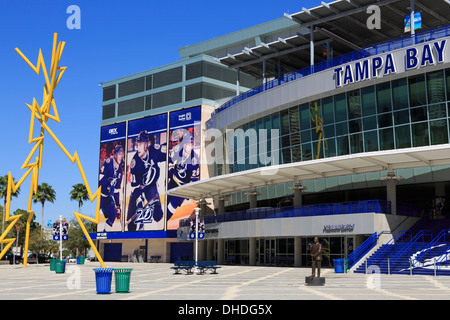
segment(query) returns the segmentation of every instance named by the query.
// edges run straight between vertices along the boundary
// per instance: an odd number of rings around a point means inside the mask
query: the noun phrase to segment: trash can
[[[333,259],[335,271],[335,273],[344,273],[344,259]]]
[[[344,259],[344,273],[347,273],[349,268],[349,261],[348,259]]]
[[[55,271],[57,259],[50,259],[50,271]]]
[[[114,270],[115,269],[109,268],[97,268],[93,269],[95,273],[97,294],[109,294],[111,291],[112,274]]]
[[[55,265],[55,272],[58,273],[65,273],[65,268],[66,262],[65,260],[61,260],[57,259]]]
[[[123,268],[119,269],[115,269],[114,271],[115,279],[115,291],[118,293],[128,293],[130,290],[130,283],[131,271],[134,269],[128,269]]]
[[[81,257],[77,257],[77,264],[79,264],[83,265],[85,261],[85,257],[83,256],[79,256]]]

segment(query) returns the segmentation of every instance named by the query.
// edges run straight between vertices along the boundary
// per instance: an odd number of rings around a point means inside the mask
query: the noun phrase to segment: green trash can
[[[65,267],[66,261],[64,260],[56,260],[55,267],[55,272],[58,273],[65,273]]]
[[[55,271],[57,259],[50,259],[50,271]]]
[[[347,272],[349,268],[349,261],[348,259],[344,259],[344,273],[348,273]]]
[[[77,259],[77,264],[79,264],[84,265],[85,259],[85,257],[83,256],[79,256]]]
[[[115,281],[115,289],[116,293],[128,293],[130,290],[130,283],[131,271],[134,269],[128,268],[120,268],[118,269],[114,269]]]

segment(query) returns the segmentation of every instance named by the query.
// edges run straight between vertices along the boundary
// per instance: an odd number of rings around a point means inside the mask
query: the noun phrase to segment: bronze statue
[[[314,244],[309,244],[309,248],[311,256],[312,262],[312,273],[311,277],[314,278],[316,273],[315,271],[317,267],[317,276],[320,277],[320,273],[322,257],[322,246],[319,242],[319,238],[315,236],[314,240]]]

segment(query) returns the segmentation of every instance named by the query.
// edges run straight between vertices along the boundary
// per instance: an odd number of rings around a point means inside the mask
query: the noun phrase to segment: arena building
[[[108,170],[104,163],[119,163],[122,150],[122,167],[116,165],[114,183],[105,187],[104,220],[95,236],[105,260],[122,258],[140,250],[143,262],[159,255],[166,262],[193,258],[194,248],[190,233],[194,208],[198,206],[205,231],[198,249],[199,260],[216,260],[220,264],[279,265],[310,266],[308,246],[317,235],[324,247],[324,266],[332,266],[334,259],[349,258],[351,266],[355,268],[369,255],[400,234],[413,241],[429,226],[432,240],[444,229],[448,210],[446,194],[449,186],[450,168],[449,120],[450,112],[450,25],[450,4],[444,0],[425,2],[417,0],[338,0],[292,14],[287,14],[276,20],[180,49],[181,60],[171,65],[104,83],[100,182]],[[144,146],[149,155],[140,165],[138,144]],[[181,168],[189,171],[190,180],[180,178]],[[157,163],[160,158],[159,169],[145,170],[152,162]],[[148,182],[157,176],[153,188]],[[116,174],[122,170],[124,180]]]

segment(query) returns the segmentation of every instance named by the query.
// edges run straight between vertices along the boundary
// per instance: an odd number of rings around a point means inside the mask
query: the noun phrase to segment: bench
[[[151,256],[150,258],[150,262],[159,262],[159,261],[161,258],[161,256],[159,255],[157,256]]]
[[[195,266],[195,262],[193,261],[175,261],[174,266],[170,268],[175,270],[175,273],[173,274],[180,274],[180,271],[183,270],[187,273],[185,274],[192,274],[192,268]]]
[[[217,274],[217,269],[222,267],[216,265],[218,264],[215,262],[217,261],[198,261],[197,266],[197,267],[200,272],[200,274],[204,274],[209,268],[211,270],[211,274]]]

